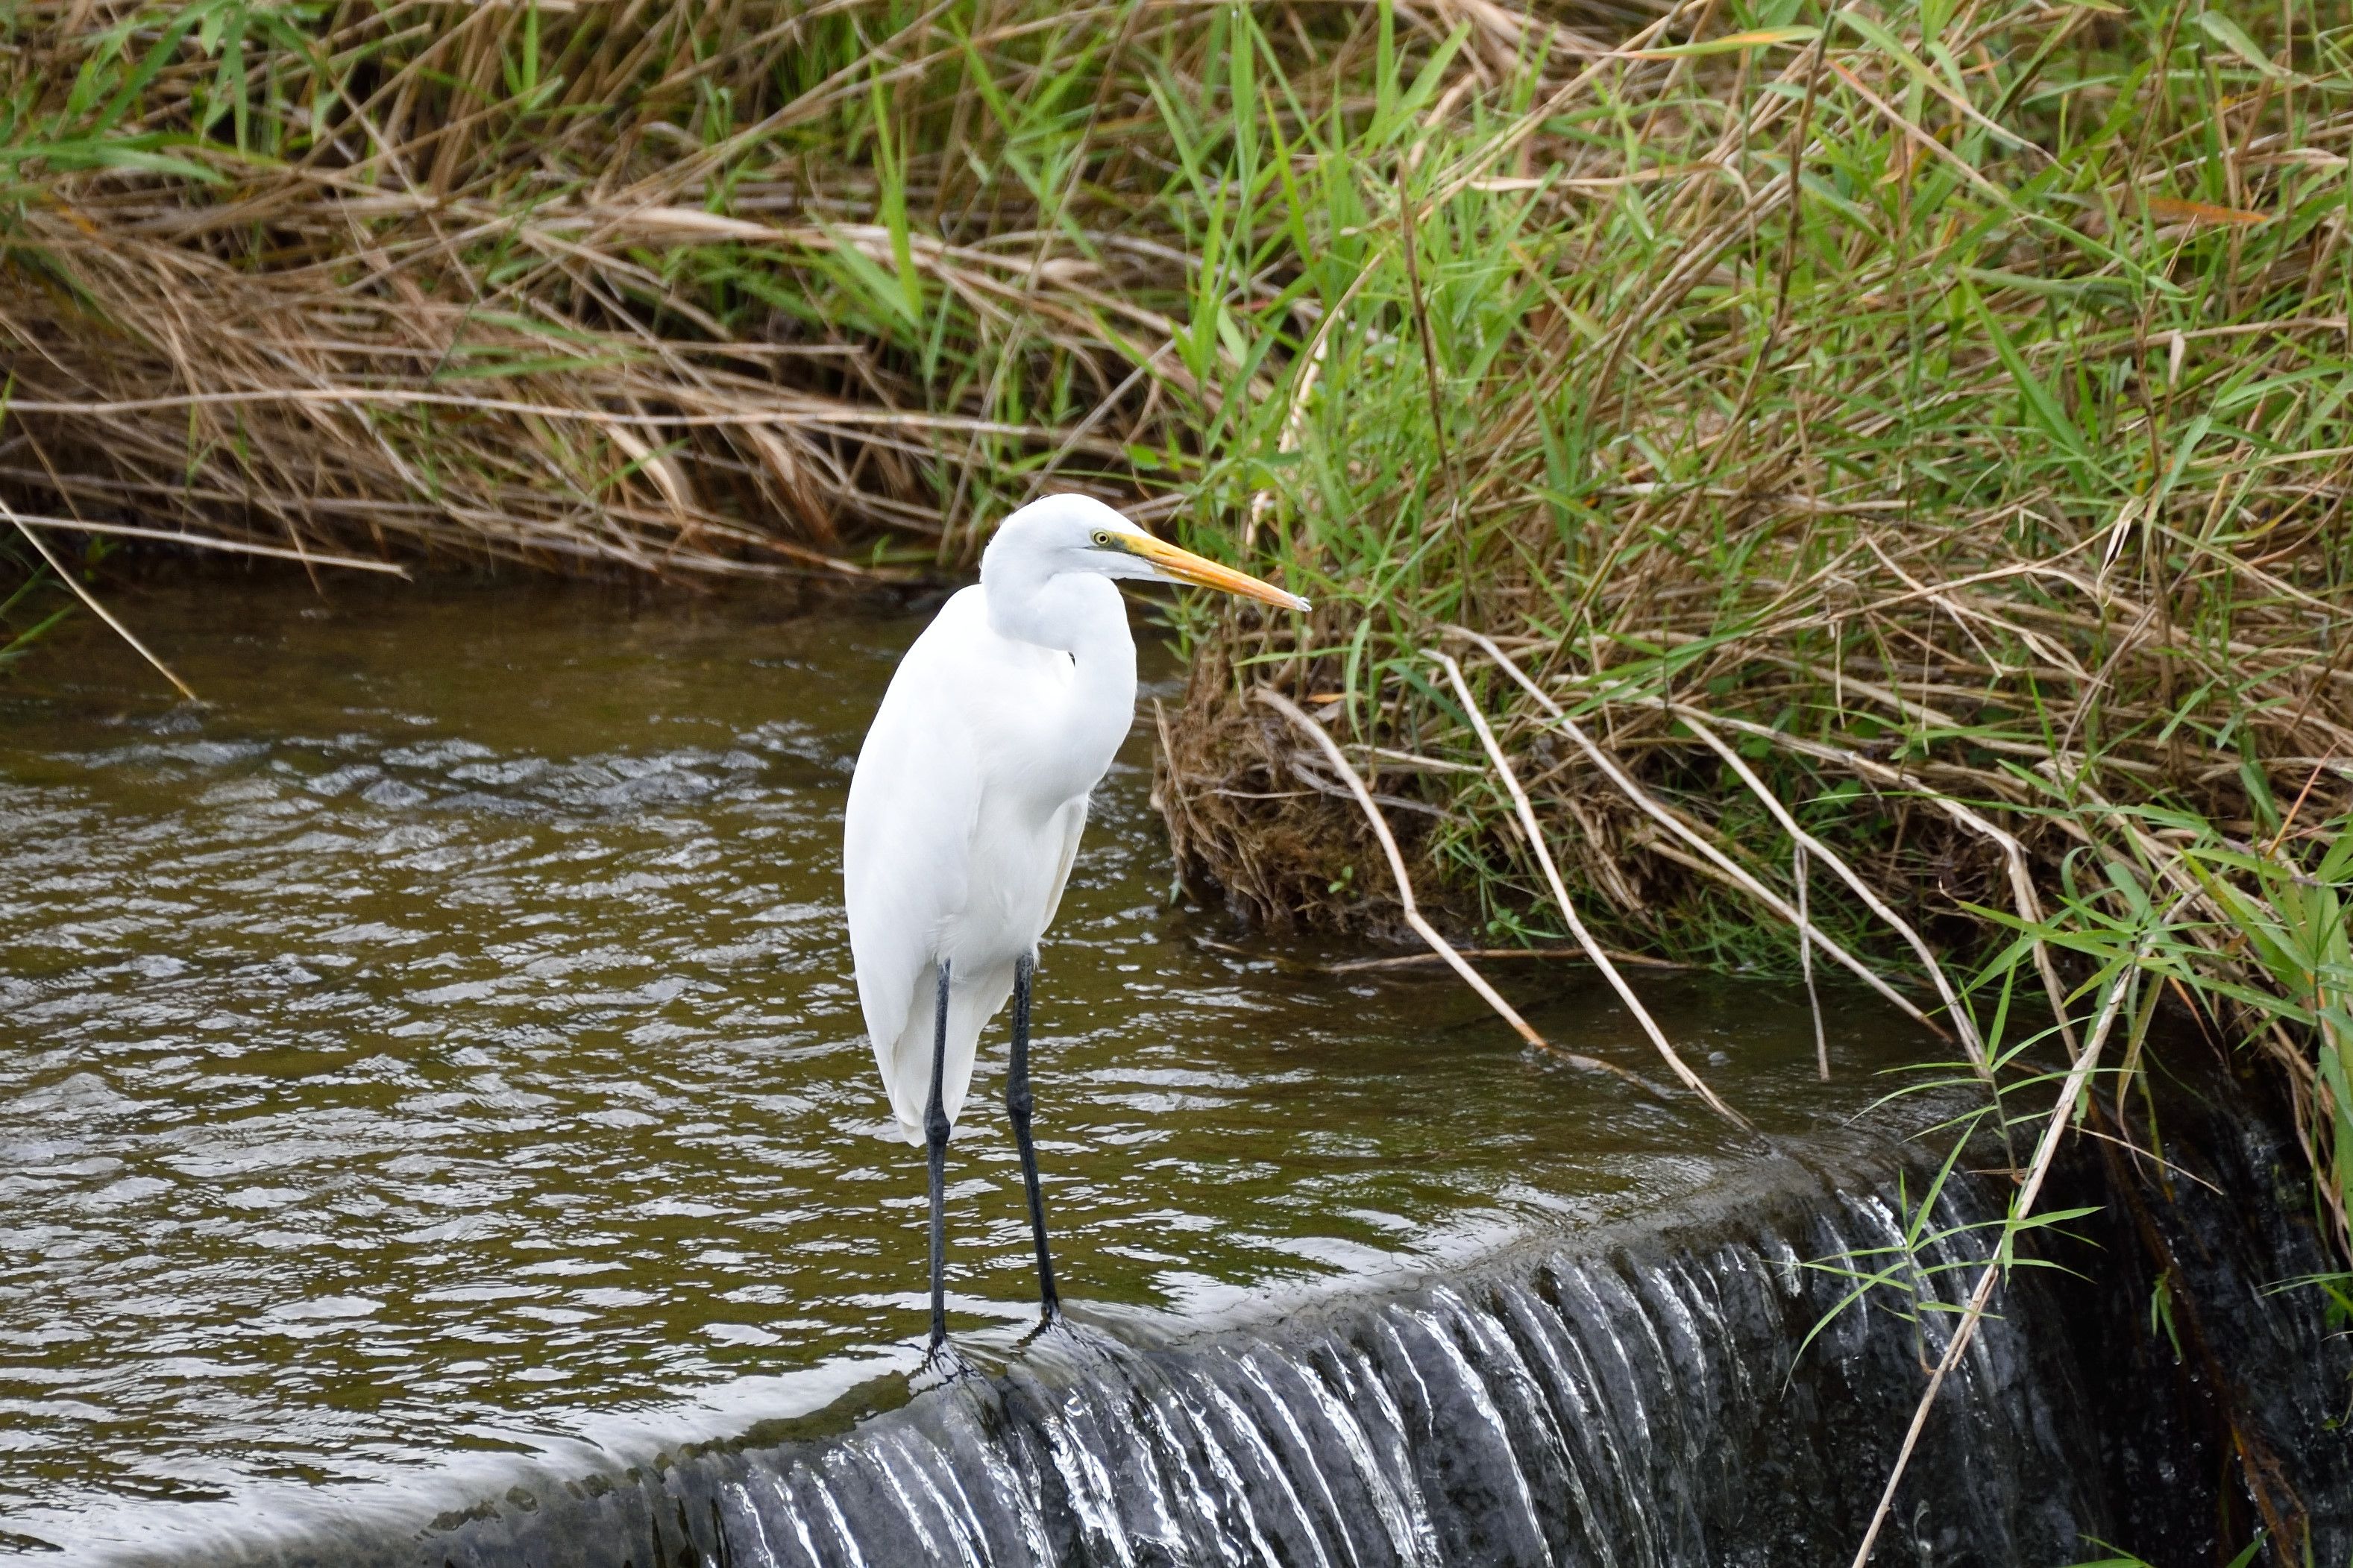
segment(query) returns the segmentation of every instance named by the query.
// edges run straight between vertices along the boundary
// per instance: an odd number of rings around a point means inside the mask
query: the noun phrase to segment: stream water
[[[1004,1040],[992,1037],[950,1157],[951,1321],[986,1379],[901,1409],[924,1320],[920,1157],[893,1140],[859,1024],[838,894],[838,824],[859,735],[920,616],[793,614],[745,599],[648,603],[586,587],[379,589],[242,582],[140,593],[118,606],[205,699],[190,706],[92,626],[0,689],[0,1548],[100,1563],[279,1549],[296,1561],[480,1562],[576,1560],[497,1547],[482,1498],[638,1568],[681,1560],[562,1503],[649,1485],[628,1528],[711,1532],[698,1561],[754,1561],[744,1531],[818,1533],[767,1561],[1558,1561],[1651,1528],[1604,1510],[1463,1526],[1395,1468],[1509,1413],[1465,1390],[1444,1417],[1413,1417],[1376,1383],[1439,1386],[1403,1338],[1379,1377],[1333,1362],[1321,1404],[1236,1351],[1214,1375],[1166,1346],[1207,1323],[1261,1323],[1301,1304],[1389,1300],[1455,1273],[1536,1292],[1508,1311],[1474,1292],[1395,1308],[1516,1386],[1615,1410],[1620,1491],[1725,1483],[1723,1455],[1761,1443],[1788,1480],[1827,1473],[1772,1432],[1775,1364],[1820,1427],[1879,1368],[1855,1458],[1871,1466],[1916,1390],[1917,1330],[1817,1351],[1846,1394],[1786,1373],[1828,1285],[1795,1286],[1803,1260],[1892,1238],[1894,1121],[1870,1107],[1935,1046],[1867,995],[1827,992],[1833,1082],[1815,1082],[1810,1015],[1786,987],[1645,974],[1660,1019],[1778,1152],[1699,1111],[1533,1058],[1453,982],[1416,973],[1345,973],[1171,901],[1141,734],[1105,786],[1039,976],[1039,1156],[1074,1337],[1021,1349],[1035,1308],[1017,1164],[996,1103]],[[1021,1502],[993,1526],[876,1489],[725,1493],[744,1479],[661,1459],[719,1440],[841,1445],[805,1462],[914,1476],[855,1447],[926,1453]],[[1301,1434],[1279,1463],[1169,1436],[1188,1459],[1083,1453],[1045,1413],[1066,1398],[1141,1412],[1166,1390],[1186,1410],[1258,1399],[1265,1424]],[[1654,1066],[1616,1001],[1577,969],[1496,966],[1497,977],[1549,1036],[1637,1071]],[[2010,1410],[1994,1369],[1978,1381],[2013,1439],[1999,1478],[2064,1462],[2068,1377]],[[1650,1329],[1616,1331],[1625,1371],[1573,1370],[1532,1322],[1598,1312],[1619,1291]],[[1695,1503],[1600,1562],[1743,1561]],[[2083,1493],[2001,1503],[1995,1542],[2067,1542],[2105,1505]],[[1625,1228],[1746,1206],[1748,1226],[1694,1264]],[[1580,1286],[1551,1250],[1610,1236],[1686,1279],[1660,1295],[1615,1262]],[[1324,1489],[1281,1543],[1241,1526],[1276,1474]],[[1714,1432],[1672,1384],[1705,1366],[1749,1425]],[[1609,1489],[1550,1438],[1550,1466],[1594,1498]],[[469,1543],[416,1556],[418,1528],[437,1515]],[[1765,1293],[1744,1318],[1712,1268]]]
[[[17,1533],[61,1544],[153,1538],[203,1502],[289,1506],[322,1488],[589,1439],[634,1411],[675,1423],[697,1405],[755,1419],[909,1356],[922,1323],[921,1162],[893,1142],[859,1026],[838,901],[838,823],[859,735],[919,616],[784,616],[742,601],[647,606],[590,589],[406,592],[239,586],[148,593],[121,607],[206,704],[174,703],[153,674],[90,627],[0,699],[0,1509]],[[1172,909],[1141,737],[1106,786],[1040,975],[1040,1145],[1067,1294],[1081,1301],[1194,1312],[1254,1290],[1474,1253],[1529,1225],[1630,1215],[1709,1181],[1726,1142],[1712,1120],[1530,1058],[1450,981],[1317,974],[1217,920]],[[1789,1129],[1853,1115],[1886,1087],[1872,1072],[1926,1054],[1900,1020],[1841,996],[1831,1022],[1841,1075],[1827,1092],[1811,1082],[1809,1017],[1778,990],[1651,982],[1669,1025],[1749,1114]],[[952,1306],[961,1335],[1002,1343],[1034,1310],[1013,1150],[995,1105],[977,1098],[951,1152]],[[1505,975],[1539,1023],[1586,1051],[1645,1068],[1641,1039],[1585,975]]]

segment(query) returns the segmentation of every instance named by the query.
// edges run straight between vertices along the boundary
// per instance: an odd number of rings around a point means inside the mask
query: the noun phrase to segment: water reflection
[[[838,907],[838,823],[856,742],[913,619],[786,616],[744,603],[638,606],[595,589],[442,589],[350,596],[247,586],[150,595],[129,610],[211,705],[169,706],[121,651],[88,631],[0,696],[0,1513],[40,1526],[126,1500],[228,1500],[264,1481],[338,1481],[595,1432],[616,1414],[716,1399],[737,1379],[894,1356],[922,1331],[923,1183],[915,1152],[881,1137],[887,1111],[861,1036]],[[1536,1220],[1621,1215],[1710,1180],[1725,1145],[1714,1121],[1532,1060],[1448,981],[1306,975],[1202,944],[1249,940],[1218,920],[1173,910],[1140,736],[1107,784],[1040,973],[1039,1139],[1066,1295],[1100,1304],[1198,1306],[1283,1284],[1437,1256]],[[1782,1128],[1854,1111],[1879,1089],[1864,1070],[1921,1052],[1876,1006],[1841,1003],[1832,1045],[1849,1071],[1828,1095],[1810,1083],[1811,1026],[1781,991],[1652,983],[1663,1017],[1746,1111]],[[974,1102],[951,1153],[951,1312],[961,1336],[1009,1339],[1034,1310],[1018,1166],[994,1102],[1002,1031],[986,1042]],[[1539,1026],[1586,1051],[1644,1068],[1641,1037],[1583,977],[1511,978]]]

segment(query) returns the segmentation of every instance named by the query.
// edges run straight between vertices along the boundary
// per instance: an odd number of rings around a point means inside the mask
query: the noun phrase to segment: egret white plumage
[[[1071,869],[1092,793],[1133,723],[1136,657],[1116,578],[1196,584],[1299,611],[1309,607],[1300,597],[1156,539],[1101,501],[1068,493],[1042,498],[1006,518],[984,554],[980,583],[955,594],[901,660],[861,749],[849,793],[843,839],[846,901],[860,1005],[893,1113],[907,1142],[927,1146],[932,1347],[944,1342],[943,1178],[947,1138],[967,1096],[980,1031],[1012,994],[1015,1001],[1006,1100],[1021,1159],[1045,1320],[1059,1311],[1032,1141],[1028,1053],[1030,980],[1038,942],[1051,922]]]

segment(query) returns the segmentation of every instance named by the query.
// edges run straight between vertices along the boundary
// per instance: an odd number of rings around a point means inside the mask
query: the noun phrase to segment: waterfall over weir
[[[1402,1564],[1827,1561],[1852,1534],[1854,1480],[1916,1386],[1909,1335],[1856,1318],[1840,1325],[1788,1384],[1793,1348],[1837,1290],[1799,1260],[1844,1246],[1892,1243],[1892,1213],[1871,1201],[1809,1215],[1789,1207],[1746,1233],[1687,1246],[1529,1248],[1461,1279],[1436,1281],[1377,1304],[1328,1304],[1274,1324],[1148,1348],[1084,1330],[1037,1352],[1004,1377],[945,1389],[833,1445],[704,1457],[579,1504],[573,1521],[483,1521],[456,1534],[452,1561],[674,1562],[688,1542],[708,1561],[767,1564],[981,1563]],[[2003,1561],[2050,1561],[2093,1507],[2077,1486],[2047,1495],[2040,1478],[2063,1473],[2069,1410],[2028,1373],[2015,1330],[1990,1334],[1962,1396],[1973,1437],[1993,1436],[1990,1464],[1947,1437],[1921,1458],[1939,1496],[1968,1521],[1937,1544]]]
[[[1884,1290],[1807,1339],[1850,1282],[1807,1261],[1852,1258],[1884,1267],[1924,1172],[1884,1150],[1818,1142],[1757,1157],[1747,1178],[1649,1223],[1521,1241],[1472,1268],[1387,1289],[1248,1310],[1209,1327],[1089,1321],[1035,1341],[993,1375],[978,1372],[822,1435],[688,1447],[627,1471],[507,1492],[404,1538],[290,1544],[246,1561],[463,1568],[966,1564],[1605,1564],[1609,1566],[1843,1563],[1860,1535],[1951,1316],[1901,1313]],[[2109,1201],[2059,1270],[2020,1270],[1928,1423],[1878,1563],[2057,1565],[2112,1555],[2105,1541],[2163,1564],[2221,1562],[2263,1512],[2310,1539],[2312,1563],[2342,1563],[2353,1548],[2353,1451],[2337,1427],[2353,1357],[2325,1331],[2311,1294],[2263,1297],[2260,1288],[2316,1262],[2307,1233],[2229,1209],[2194,1178],[2242,1193],[2251,1180],[2292,1179],[2291,1148],[2259,1127],[2195,1151],[2177,1118],[2172,1198]],[[2068,1203],[2100,1201],[2124,1169],[2080,1149],[2060,1182]],[[1999,1213],[1996,1189],[1963,1176],[1936,1217],[1940,1228]],[[2172,1273],[2173,1324],[2151,1330],[2152,1249]],[[1971,1261],[1980,1243],[1966,1236],[1920,1253],[1925,1265]],[[1967,1293],[1973,1267],[1933,1280],[1946,1300]],[[2263,1468],[2269,1496],[2252,1504],[2240,1475]]]

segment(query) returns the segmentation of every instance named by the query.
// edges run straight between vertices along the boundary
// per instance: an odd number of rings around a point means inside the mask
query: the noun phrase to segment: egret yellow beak
[[[1118,542],[1132,553],[1146,561],[1172,579],[1300,612],[1311,609],[1308,600],[1149,535],[1121,535]]]

